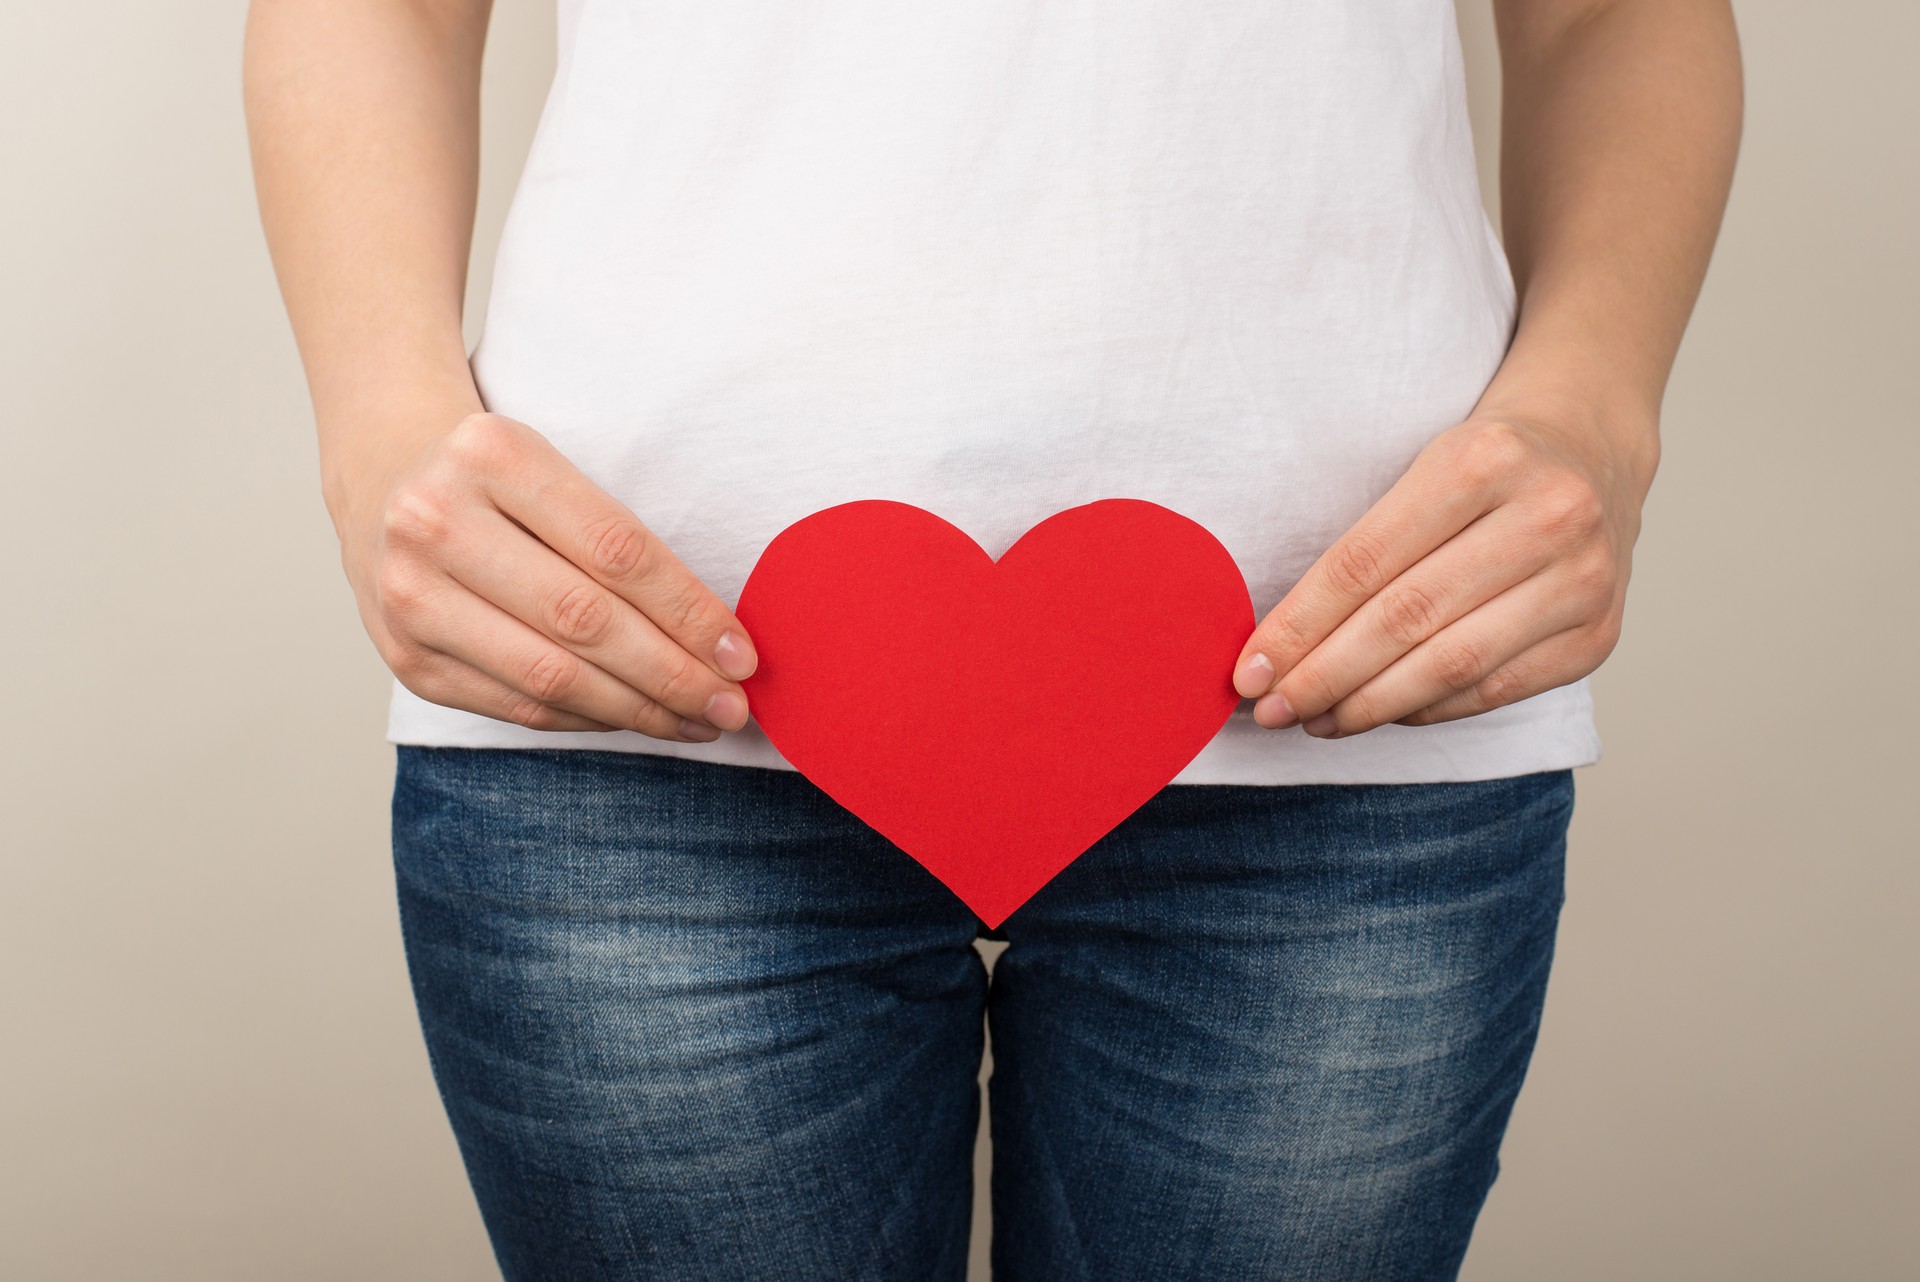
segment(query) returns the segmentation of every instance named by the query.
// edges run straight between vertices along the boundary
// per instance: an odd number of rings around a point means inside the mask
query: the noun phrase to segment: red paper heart
[[[997,563],[958,528],[922,509],[888,500],[858,501],[823,510],[788,526],[765,550],[740,594],[737,611],[761,658],[746,686],[756,720],[790,764],[932,872],[993,927],[1173,778],[1217,732],[1238,703],[1230,670],[1255,622],[1247,586],[1227,550],[1198,523],[1150,502],[1112,498],[1060,512],[1028,531]]]

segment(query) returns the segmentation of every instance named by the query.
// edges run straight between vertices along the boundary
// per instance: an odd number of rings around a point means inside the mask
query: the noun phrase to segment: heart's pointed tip
[[[1028,893],[1011,902],[1004,898],[992,900],[970,899],[965,896],[960,896],[965,904],[984,924],[988,930],[997,929],[1021,906],[1032,896]]]

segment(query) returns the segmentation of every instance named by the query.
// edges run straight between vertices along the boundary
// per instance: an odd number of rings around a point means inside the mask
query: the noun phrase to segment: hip
[[[592,750],[431,748],[400,745],[392,809],[395,857],[404,885],[456,908],[527,914],[572,932],[569,914],[643,933],[697,920],[720,940],[797,920],[879,924],[967,918],[970,912],[917,864],[794,771]],[[1442,930],[1454,897],[1483,902],[1490,886],[1535,878],[1534,892],[1558,907],[1558,864],[1573,803],[1572,770],[1560,768],[1486,779],[1426,783],[1184,786],[1165,788],[1073,863],[1014,915],[1030,920],[1075,914],[1088,905],[1198,938],[1220,914],[1246,913],[1258,921],[1326,924],[1329,912],[1430,911]]]

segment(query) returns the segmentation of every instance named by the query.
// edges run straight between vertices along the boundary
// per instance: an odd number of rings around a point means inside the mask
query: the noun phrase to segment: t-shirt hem
[[[1265,730],[1252,723],[1249,703],[1242,706],[1201,753],[1170,782],[1175,785],[1391,784],[1485,780],[1596,764],[1603,756],[1586,679],[1491,712],[1427,727],[1388,725],[1345,739],[1319,740],[1299,729]],[[711,744],[679,744],[630,732],[554,732],[534,730],[427,702],[394,682],[385,740],[391,744],[427,747],[592,750],[664,756],[738,766],[790,770],[794,769],[755,724]]]

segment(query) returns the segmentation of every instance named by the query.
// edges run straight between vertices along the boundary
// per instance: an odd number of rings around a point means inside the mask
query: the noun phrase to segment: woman
[[[395,858],[410,968],[434,1070],[500,1262],[508,1278],[957,1279],[965,1273],[983,1014],[993,1033],[994,1275],[1002,1279],[1452,1278],[1459,1268],[1536,1035],[1558,915],[1573,769],[1598,758],[1586,680],[1615,644],[1667,375],[1716,235],[1739,137],[1740,60],[1725,0],[1495,0],[1505,77],[1502,249],[1478,201],[1453,9],[1445,0],[1138,0],[1125,4],[561,0],[559,67],[498,256],[485,334],[469,361],[459,324],[473,207],[484,0],[256,0],[247,40],[247,98],[264,221],[315,400],[326,498],[367,630],[394,674]],[[1234,554],[1262,615],[1231,676],[1246,703],[1176,780],[1012,915],[991,981],[972,945],[986,925],[921,869],[789,768],[749,720],[755,643],[728,606],[771,536],[813,510],[873,496],[922,505],[1000,553],[1052,512],[1112,496],[1152,499],[1202,523]]]

